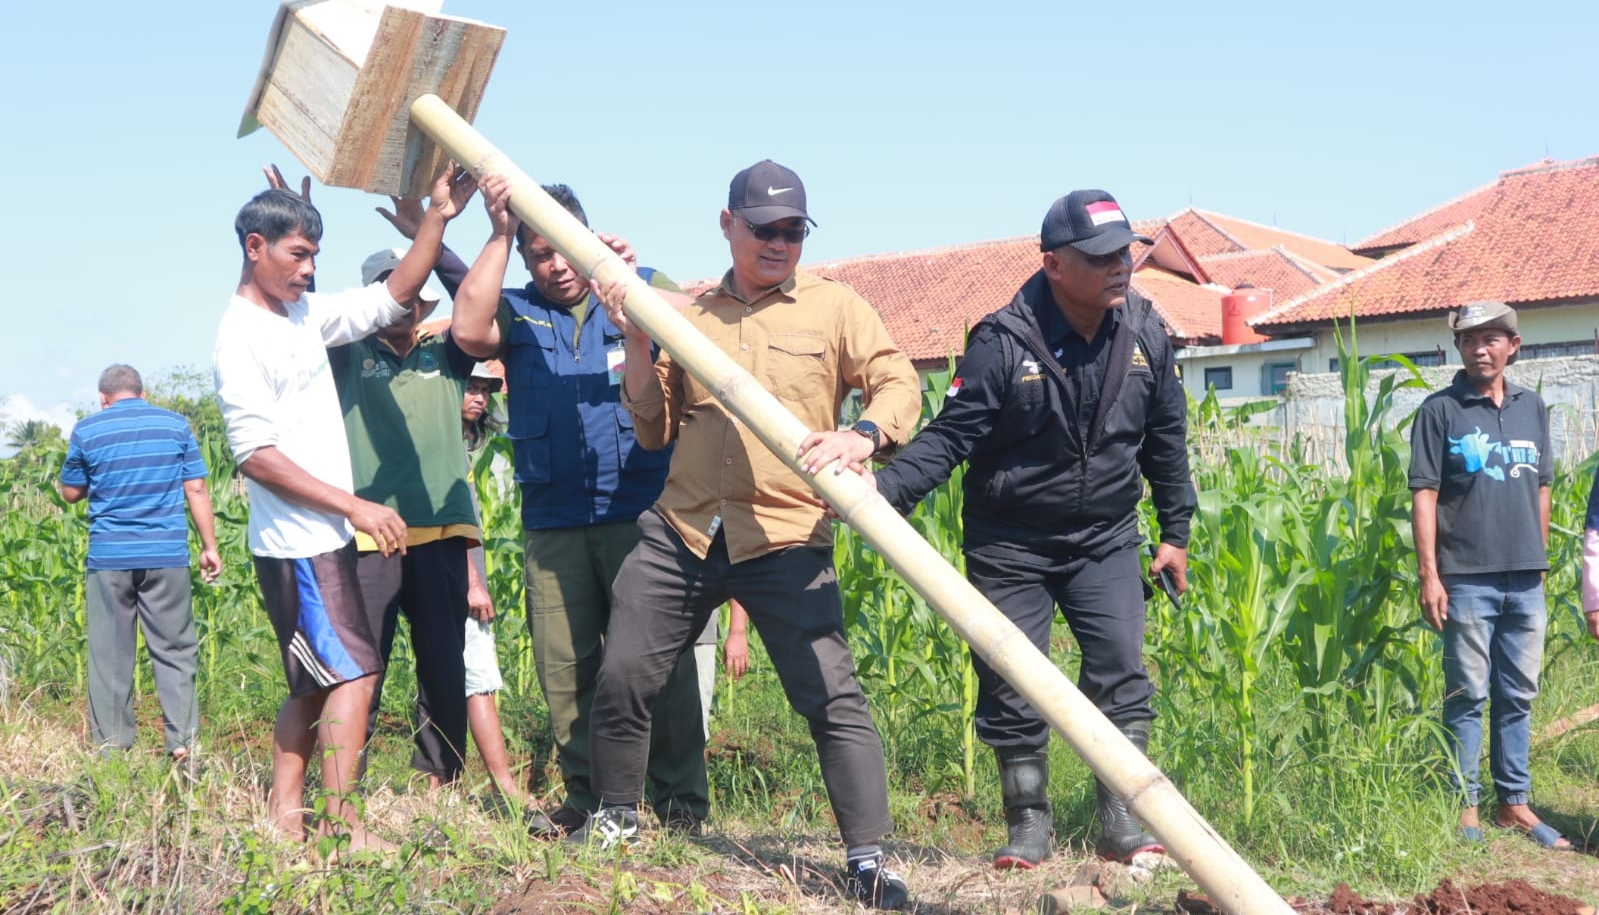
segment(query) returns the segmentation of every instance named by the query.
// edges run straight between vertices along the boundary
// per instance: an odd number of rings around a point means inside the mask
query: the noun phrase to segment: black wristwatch
[[[853,431],[870,439],[873,445],[873,456],[877,455],[882,449],[883,444],[881,431],[877,424],[869,420],[862,419],[858,421],[851,427]]]

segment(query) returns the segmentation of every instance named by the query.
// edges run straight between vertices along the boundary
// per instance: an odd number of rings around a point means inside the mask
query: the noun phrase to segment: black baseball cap
[[[814,226],[816,222],[806,213],[806,199],[804,187],[798,175],[791,170],[768,159],[757,163],[737,173],[730,183],[728,209],[753,225],[766,225],[786,218],[801,217]]]
[[[1053,203],[1044,217],[1041,230],[1041,251],[1051,251],[1068,244],[1089,255],[1104,255],[1120,250],[1135,241],[1152,244],[1152,238],[1135,233],[1120,206],[1107,191],[1093,189],[1073,190]]]

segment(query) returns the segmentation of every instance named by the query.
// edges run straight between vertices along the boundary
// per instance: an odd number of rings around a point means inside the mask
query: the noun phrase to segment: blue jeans
[[[1531,703],[1537,695],[1547,620],[1541,571],[1520,571],[1441,576],[1448,598],[1448,616],[1443,629],[1445,688],[1443,723],[1452,737],[1457,771],[1455,784],[1467,806],[1475,806],[1479,799],[1478,771],[1482,740],[1482,712],[1485,701],[1490,704],[1490,766],[1500,805],[1527,804],[1532,781],[1528,768]]]

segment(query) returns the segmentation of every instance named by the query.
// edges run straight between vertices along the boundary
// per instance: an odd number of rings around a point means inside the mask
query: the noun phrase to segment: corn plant
[[[947,743],[947,733],[934,734],[922,750],[935,760],[928,770],[939,768],[958,774],[966,798],[975,794],[976,739],[973,722],[976,700],[976,678],[971,668],[969,649],[914,589],[853,531],[840,524],[835,529],[835,560],[845,605],[846,624],[858,662],[859,674],[869,696],[893,727],[891,732],[904,744],[899,723],[914,720],[952,723],[959,729],[960,760],[944,762],[938,747]],[[911,515],[910,524],[957,568],[962,567],[961,485],[965,466],[955,468],[950,480],[933,491]],[[938,414],[953,371],[953,364],[945,372],[932,374],[923,388],[923,420]]]
[[[1297,553],[1292,565],[1314,571],[1300,595],[1300,607],[1287,631],[1289,661],[1294,667],[1307,708],[1306,734],[1316,747],[1330,739],[1328,702],[1343,703],[1351,721],[1361,726],[1418,709],[1431,669],[1430,640],[1423,641],[1414,604],[1415,583],[1408,480],[1409,447],[1404,435],[1411,416],[1390,423],[1394,394],[1400,390],[1427,386],[1415,366],[1402,357],[1387,357],[1402,368],[1381,378],[1371,403],[1366,396],[1372,360],[1358,358],[1353,325],[1347,345],[1338,333],[1344,399],[1346,475],[1329,479],[1320,499],[1305,504],[1300,523],[1288,532]]]

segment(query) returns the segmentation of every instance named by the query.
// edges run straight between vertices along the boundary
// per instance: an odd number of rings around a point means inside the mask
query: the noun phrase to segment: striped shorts
[[[309,696],[346,682],[381,672],[384,668],[377,635],[371,631],[358,583],[354,540],[340,549],[306,558],[253,557],[267,612],[279,643],[291,698]]]

